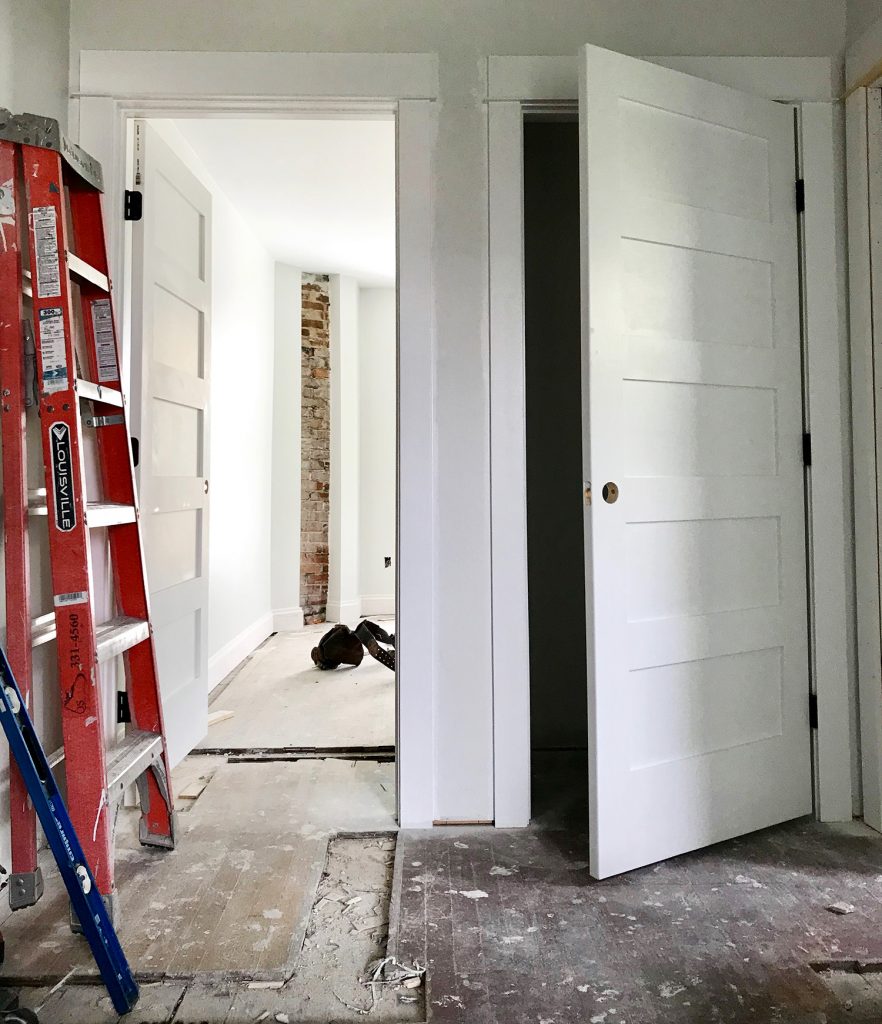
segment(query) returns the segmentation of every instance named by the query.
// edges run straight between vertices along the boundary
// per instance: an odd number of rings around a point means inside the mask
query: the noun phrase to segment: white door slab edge
[[[852,416],[858,672],[859,679],[862,780],[862,809],[865,822],[882,832],[882,707],[878,696],[882,690],[882,637],[880,633],[880,592],[878,478],[875,369],[878,342],[872,333],[874,320],[871,251],[874,223],[881,220],[878,201],[871,205],[868,151],[872,140],[876,166],[882,149],[879,90],[858,89],[846,101],[848,184],[849,274],[852,375]],[[870,130],[869,109],[874,109],[875,133]]]
[[[89,83],[81,80],[81,90],[71,102],[71,124],[78,133],[77,141],[104,166],[106,195],[120,196],[125,188],[125,144],[127,127],[131,119],[167,116],[172,109],[177,117],[329,116],[368,117],[397,113],[398,185],[398,323],[399,343],[398,384],[399,403],[398,498],[398,620],[397,755],[399,822],[402,827],[430,827],[434,821],[435,765],[434,730],[434,577],[435,497],[434,433],[435,383],[434,374],[435,316],[432,256],[434,168],[436,139],[436,86],[428,99],[408,98],[418,89],[401,87],[402,98],[378,101],[377,96],[389,97],[389,84],[380,89],[381,75],[365,75],[362,55],[335,54],[322,68],[307,60],[308,71],[297,78],[304,88],[291,99],[278,96],[273,71],[265,74],[260,60],[252,69],[246,98],[230,99],[226,91],[211,93],[212,76],[201,79],[198,98],[174,92],[174,83],[160,78],[149,54],[139,94],[124,90],[110,82],[107,96],[83,95]],[[125,265],[124,234],[119,217],[108,217],[111,263],[114,273]],[[215,54],[220,67],[236,65],[240,54]],[[421,67],[437,63],[435,56],[419,55]]]
[[[502,550],[525,575],[526,517],[517,498],[525,493],[526,465],[524,445],[513,425],[524,422],[524,389],[507,385],[523,376],[523,311],[501,296],[523,296],[523,256],[507,242],[522,202],[521,164],[512,151],[512,132],[518,131],[523,109],[539,104],[571,110],[579,92],[577,57],[489,57],[488,131],[489,139],[491,414],[491,516],[496,556],[493,560],[493,622],[526,623],[528,619],[527,591],[506,584],[512,568],[501,556]],[[840,149],[834,104],[826,102],[838,77],[828,58],[706,58],[654,58],[655,62],[686,70],[684,62],[701,60],[703,78],[750,89],[773,100],[785,95],[800,105],[803,124],[801,156],[807,188],[806,230],[814,236],[811,257],[806,259],[805,274],[808,359],[822,364],[846,351],[845,267],[829,227],[839,216],[837,195],[844,191],[844,168],[836,158]],[[846,629],[837,629],[850,583],[843,557],[827,559],[832,576],[819,577],[814,592],[816,631],[814,647],[825,651],[817,661],[819,707],[824,709],[818,730],[817,815],[823,821],[849,821],[859,794],[852,793],[852,754],[856,740],[849,727],[849,697],[854,681]],[[526,657],[511,661],[502,643],[494,645],[494,788],[497,826],[514,827],[528,824],[530,812],[529,671]],[[827,492],[831,505],[812,507],[812,536],[815,550],[846,552],[849,515],[843,484],[849,472],[838,426],[846,416],[837,376],[830,372],[811,375],[808,397],[815,445],[822,445],[828,455],[812,467],[813,487]],[[861,674],[860,699],[878,677]]]

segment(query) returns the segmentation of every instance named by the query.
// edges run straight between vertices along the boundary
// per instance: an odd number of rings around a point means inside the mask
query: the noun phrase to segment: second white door
[[[170,760],[177,764],[207,733],[208,491],[208,387],[210,360],[211,195],[150,124],[139,120],[135,126],[135,185],[143,194],[143,218],[134,224],[132,301],[133,399],[133,433],[140,438],[139,497],[153,622]]]
[[[590,45],[582,56],[581,125],[583,136],[583,367],[585,480],[591,482],[594,500],[585,512],[589,651],[589,719],[592,874],[605,877],[799,816],[812,810],[810,746],[795,140],[793,109]]]

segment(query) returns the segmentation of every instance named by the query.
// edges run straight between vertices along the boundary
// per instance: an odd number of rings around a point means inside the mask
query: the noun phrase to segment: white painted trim
[[[230,640],[208,660],[208,689],[209,693],[218,685],[274,631],[274,617],[272,612],[268,612]]]
[[[806,179],[818,183],[812,191],[813,208],[807,223],[812,249],[806,295],[806,317],[810,328],[808,357],[818,368],[810,381],[808,399],[816,449],[824,452],[824,463],[817,459],[812,471],[814,489],[831,505],[811,510],[817,565],[826,575],[816,577],[814,613],[818,643],[826,643],[842,620],[849,579],[846,571],[844,534],[848,521],[845,491],[848,468],[842,441],[845,413],[837,368],[845,303],[842,287],[843,268],[834,233],[838,222],[836,183],[828,179],[837,151],[835,118],[829,100],[838,93],[836,63],[826,58],[707,58],[647,58],[658,63],[775,99],[806,102],[811,108],[802,157]],[[497,483],[510,498],[513,478],[526,482],[524,444],[511,427],[523,413],[523,398],[516,388],[499,386],[523,370],[523,347],[499,339],[518,337],[517,309],[493,301],[493,295],[514,294],[523,287],[517,264],[505,247],[493,241],[501,221],[491,215],[490,231],[491,323],[491,510],[500,508]],[[819,710],[824,712],[818,733],[818,814],[828,821],[851,818],[851,736],[846,727],[849,665],[846,626],[818,658]],[[570,107],[578,98],[578,65],[575,57],[490,57],[488,63],[488,97],[504,108],[513,102],[528,108],[540,105]],[[515,756],[505,741],[494,752],[494,796],[500,808],[524,802],[524,774],[529,768],[529,734],[521,726],[520,754]],[[509,700],[529,706],[529,675],[522,671],[510,677],[505,652],[494,644],[494,681],[505,678],[507,701],[494,701],[494,734],[501,737]],[[513,209],[512,189],[519,189],[520,162],[491,159],[489,178],[490,209]],[[503,588],[494,584],[492,622],[502,624],[528,621],[527,586]],[[500,538],[494,538],[494,574],[500,557]],[[509,538],[505,548],[518,551]]]
[[[399,822],[402,828],[427,827],[433,825],[435,796],[434,689],[435,655],[434,587],[436,542],[435,457],[435,330],[433,296],[433,158],[437,136],[436,105],[425,101],[408,100],[400,102],[397,122],[398,178],[398,366],[398,428],[397,615],[397,755]]]
[[[124,233],[117,201],[125,186],[125,126],[130,118],[167,116],[170,111],[181,117],[356,116],[397,113],[399,362],[398,369],[398,649],[397,662],[399,822],[404,828],[431,825],[434,818],[435,768],[434,730],[435,444],[435,351],[433,259],[433,188],[437,122],[437,58],[431,55],[413,59],[420,81],[404,82],[388,69],[395,56],[328,54],[326,63],[310,59],[321,55],[286,54],[285,95],[279,95],[278,65],[265,54],[213,54],[206,64],[200,54],[176,54],[166,60],[155,53],[138,52],[122,57],[109,51],[90,51],[81,71],[80,90],[72,102],[71,125],[79,125],[79,142],[103,164],[108,196],[117,198],[105,207],[110,238],[111,270],[118,281],[124,264]],[[249,56],[246,94],[231,98],[230,83],[240,75],[245,56]],[[405,92],[405,98],[395,99],[393,85]],[[187,75],[185,95],[177,72]],[[431,99],[408,98],[425,90]],[[430,82],[425,76],[429,66],[434,69]],[[123,66],[131,60],[131,75]]]
[[[379,615],[395,615],[395,599],[394,595],[362,595],[360,605],[360,616],[367,617]]]
[[[816,813],[821,821],[847,821],[853,814],[850,701],[856,698],[849,654],[848,598],[851,582],[846,566],[852,557],[849,541],[848,505],[842,497],[849,492],[850,470],[847,454],[848,410],[842,399],[843,359],[847,367],[846,239],[840,108],[830,102],[801,105],[801,147],[806,194],[803,236],[805,293],[809,298],[805,318],[805,343],[809,397],[807,426],[812,436],[812,466],[808,472],[810,536],[817,542],[810,544],[810,595],[815,609],[811,647],[819,723],[816,748]]]
[[[360,598],[342,602],[328,600],[326,607],[326,622],[331,623],[343,623],[351,627],[356,624],[362,613]]]
[[[278,632],[293,632],[302,631],[304,627],[304,616],[302,607],[292,607],[292,608],[273,609],[273,631]]]
[[[882,832],[882,633],[880,629],[880,589],[879,528],[877,484],[880,468],[877,461],[875,358],[874,353],[870,205],[868,107],[871,91],[859,88],[846,102],[847,138],[850,316],[852,387],[852,409],[858,676],[859,680],[863,810],[864,821]]]
[[[732,87],[774,99],[804,102],[831,100],[841,93],[841,69],[838,62],[826,57],[704,57],[648,56],[643,59]],[[488,61],[488,100],[495,101],[541,102],[546,101],[575,101],[578,96],[578,58],[574,57],[518,56],[490,57]]]
[[[489,200],[490,322],[491,583],[493,599],[492,640],[494,760],[494,819],[497,827],[525,827],[530,821],[530,683],[527,544],[523,207],[523,111],[520,101],[488,105],[488,155],[491,186]]]
[[[305,99],[351,97],[366,97],[389,100],[435,98],[438,94],[438,60],[435,54],[413,53],[332,53],[81,50],[80,55],[80,79],[78,96],[158,97],[241,97],[251,99],[256,96]]]

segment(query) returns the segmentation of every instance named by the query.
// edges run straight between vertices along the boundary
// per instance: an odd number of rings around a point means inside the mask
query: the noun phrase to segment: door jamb
[[[842,398],[842,370],[846,363],[844,212],[841,200],[842,169],[837,161],[839,128],[835,103],[836,73],[828,59],[749,58],[646,58],[654,62],[800,106],[803,173],[806,183],[804,238],[806,317],[804,343],[808,382],[806,401],[812,432],[813,456],[811,483],[809,574],[814,603],[809,644],[819,710],[815,765],[817,818],[826,821],[850,820],[853,813],[852,772],[853,724],[850,707],[854,677],[849,616],[851,585],[849,532],[848,463],[842,437],[848,418]],[[491,494],[495,824],[510,828],[530,823],[530,727],[528,609],[526,566],[526,492],[523,279],[523,211],[522,122],[524,110],[572,105],[578,95],[578,64],[574,58],[490,57],[488,63]]]
[[[433,55],[166,53],[91,51],[81,64],[80,90],[72,96],[71,124],[78,127],[78,141],[103,164],[107,195],[121,201],[125,181],[126,123],[137,117],[367,117],[395,113],[397,128],[398,366],[398,543],[397,566],[398,630],[396,706],[398,821],[402,827],[430,827],[435,817],[434,687],[435,415],[434,291],[432,270],[434,161],[436,136],[437,60]],[[108,217],[111,267],[118,272],[124,267],[124,234],[120,217]],[[247,98],[228,94],[233,81],[247,81]]]

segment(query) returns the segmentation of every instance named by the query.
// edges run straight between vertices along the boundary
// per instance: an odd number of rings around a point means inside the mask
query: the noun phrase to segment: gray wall
[[[525,263],[528,552],[530,641],[531,739],[534,748],[586,747],[587,735],[584,564],[583,553],[580,317],[579,133],[576,122],[528,122],[525,126]]]
[[[847,41],[849,45],[853,43],[878,20],[882,18],[882,0],[847,0]]]
[[[27,112],[55,118],[66,128],[68,117],[69,40],[70,18],[70,0],[0,0],[0,106],[8,107],[17,113]]]

